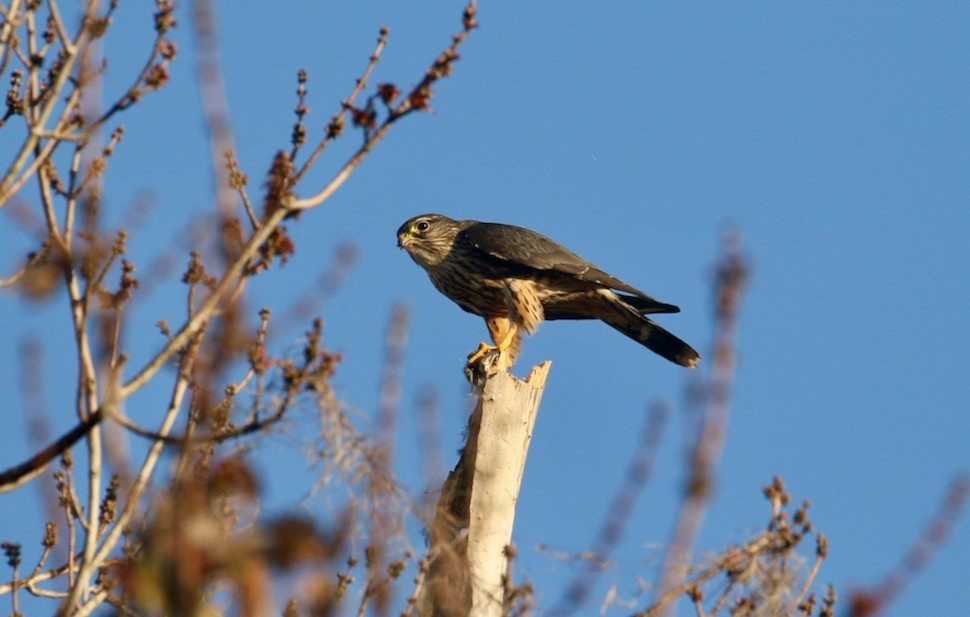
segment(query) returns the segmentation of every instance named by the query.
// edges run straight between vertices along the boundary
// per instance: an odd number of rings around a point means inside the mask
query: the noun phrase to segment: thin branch
[[[37,175],[44,215],[48,230],[48,234],[53,241],[67,253],[68,245],[64,235],[58,226],[53,197],[51,190],[51,180],[48,176],[48,166],[42,166],[38,171]]]
[[[72,617],[86,617],[89,615],[108,599],[109,593],[108,589],[102,589],[96,593],[83,605],[75,611],[71,613]]]
[[[127,495],[124,508],[114,525],[105,535],[96,554],[89,559],[85,559],[74,589],[80,588],[91,574],[99,568],[106,560],[111,551],[115,549],[118,541],[138,507],[143,493],[147,486],[161,455],[164,443],[157,439],[150,447],[140,470]],[[195,356],[194,348],[183,355],[178,377],[175,383],[170,401],[159,430],[160,434],[167,435],[173,427],[187,391]],[[90,612],[103,602],[106,597],[98,595],[91,598],[81,609]],[[61,607],[62,613],[74,606],[77,596],[72,596]]]
[[[228,175],[228,184],[230,188],[236,190],[243,205],[252,229],[257,229],[260,225],[259,217],[256,214],[248,194],[245,189],[248,179],[239,168],[235,150],[231,149],[224,153]]]
[[[18,179],[18,175],[23,168],[28,158],[38,144],[40,137],[37,131],[42,130],[60,100],[60,96],[48,94],[30,132],[12,161],[9,168],[0,181],[0,209],[6,204],[16,191],[12,189],[30,177],[50,154],[58,142],[50,139],[31,166],[33,170]],[[64,44],[63,55],[57,74],[47,88],[47,93],[60,93],[67,82],[78,58],[78,50],[87,40],[89,31],[86,24],[93,20],[98,2],[90,2],[84,16],[81,20],[82,26],[73,42]]]
[[[172,48],[166,45],[164,37],[166,30],[157,26],[158,32],[147,61],[133,83],[117,101],[98,117],[88,121],[82,131],[75,133],[67,130],[71,123],[70,117],[86,84],[83,78],[76,81],[53,128],[48,128],[48,122],[54,110],[62,100],[60,94],[68,83],[78,58],[85,59],[90,52],[90,25],[107,23],[117,4],[110,4],[101,21],[96,16],[99,1],[89,1],[75,40],[70,41],[54,2],[49,3],[52,20],[61,39],[62,50],[52,82],[45,85],[41,94],[38,74],[40,63],[26,62],[30,70],[31,100],[37,102],[28,107],[28,125],[31,130],[0,183],[0,209],[4,206],[49,159],[57,146],[66,141],[84,141],[99,130],[111,117],[135,103],[147,92],[160,88],[166,80],[152,76],[169,61]],[[31,152],[35,155],[33,161],[24,169]],[[31,59],[38,53],[35,49]]]
[[[434,488],[440,486],[443,482],[442,473],[444,469],[441,430],[441,422],[437,392],[431,386],[424,386],[420,391],[417,408],[417,428],[418,450],[421,460],[421,479],[425,491],[424,518],[429,521],[433,517],[435,504],[433,493]]]
[[[652,405],[647,415],[634,456],[630,463],[623,483],[607,512],[606,517],[591,550],[594,558],[586,562],[587,566],[578,572],[559,600],[557,606],[553,611],[553,615],[570,615],[582,606],[587,598],[601,569],[600,565],[606,561],[618,545],[623,536],[624,529],[638,497],[648,480],[660,444],[667,413],[664,405]]]
[[[8,47],[11,39],[16,30],[21,24],[21,8],[22,0],[12,0],[9,9],[0,6],[0,10],[4,10],[2,16],[4,21],[0,26],[0,55],[3,59],[0,68],[0,74],[5,73],[6,64],[9,57]]]
[[[201,100],[208,137],[211,171],[216,189],[218,211],[223,219],[231,219],[234,215],[234,207],[228,171],[223,164],[224,153],[235,151],[234,139],[219,56],[214,3],[209,0],[198,0],[192,3],[193,24],[197,50],[195,55],[197,75]]]
[[[744,562],[756,556],[770,546],[772,540],[766,533],[740,547],[734,547],[714,563],[679,585],[674,586],[666,590],[654,603],[648,610],[636,614],[636,617],[656,617],[669,608],[676,599],[685,594],[691,589],[705,582],[726,571],[736,569]]]
[[[322,191],[308,199],[290,199],[266,215],[259,229],[255,231],[240,251],[236,259],[228,268],[211,294],[203,303],[189,321],[185,323],[164,348],[133,377],[118,390],[120,402],[139,389],[215,314],[221,303],[236,287],[244,285],[246,276],[242,276],[249,262],[277,229],[283,220],[295,212],[314,208],[325,202],[349,177],[368,153],[386,134],[395,120],[416,107],[402,103],[393,119],[388,119],[364,144],[350,159]],[[454,37],[454,42],[441,56],[453,59],[457,57],[456,50],[475,25],[474,20],[468,18],[469,12],[474,10],[474,0],[466,10],[465,29]],[[440,57],[434,66],[438,66],[442,62]],[[430,78],[426,77],[422,84],[426,83]]]
[[[217,312],[223,299],[230,295],[236,287],[244,285],[247,277],[242,275],[249,262],[273,233],[288,213],[287,208],[278,208],[266,217],[261,227],[256,230],[241,250],[235,261],[230,265],[211,293],[192,315],[192,316],[172,337],[162,350],[155,355],[144,367],[119,388],[119,401],[123,401],[146,384]]]
[[[700,430],[690,454],[690,464],[685,494],[676,522],[671,543],[667,552],[656,589],[658,595],[666,597],[667,592],[685,578],[692,549],[704,519],[715,484],[715,471],[726,440],[727,421],[730,409],[730,395],[735,373],[736,343],[739,311],[749,270],[740,250],[740,236],[735,232],[730,232],[725,237],[715,283],[715,323],[712,373],[704,397]],[[660,614],[669,615],[676,609],[673,603]]]
[[[703,599],[705,598],[698,587],[694,587],[687,592],[694,604],[695,610],[697,617],[707,617],[703,607]],[[713,616],[717,612],[712,612]]]
[[[355,86],[348,97],[344,100],[341,111],[333,117],[323,138],[300,169],[295,173],[292,184],[297,185],[304,175],[314,164],[329,144],[342,132],[346,115],[353,106],[357,96],[363,91],[371,74],[379,60],[388,40],[389,31],[386,27],[381,29],[376,48],[370,57],[369,62],[361,77],[357,78]]]
[[[277,326],[274,330],[272,338],[277,338],[295,324],[305,323],[311,316],[318,313],[319,306],[330,298],[338,289],[352,269],[357,260],[357,250],[354,245],[348,242],[337,247],[335,254],[326,267],[317,278],[313,286],[308,287],[305,293],[290,304],[276,321]]]
[[[70,448],[89,432],[101,419],[100,413],[93,414],[23,463],[7,469],[0,473],[0,494],[13,490],[27,483],[46,470],[50,462]]]
[[[52,22],[61,44],[62,45],[66,46],[71,44],[70,36],[64,24],[64,21],[60,14],[57,2],[49,2],[47,3],[50,13]]]
[[[67,573],[70,569],[70,562],[40,573],[33,574],[28,578],[22,579],[16,584],[20,586],[31,586],[41,582],[55,579]],[[15,585],[13,581],[0,585],[0,595],[4,595],[13,591]],[[79,558],[80,554],[74,557]]]
[[[29,255],[26,263],[9,277],[5,279],[0,279],[0,288],[6,287],[16,284],[31,268],[44,260],[50,254],[49,245],[46,243],[41,249]]]
[[[309,198],[295,200],[289,207],[295,210],[303,210],[313,208],[325,202],[349,177],[375,145],[380,142],[394,123],[413,111],[427,109],[432,93],[431,88],[435,81],[451,74],[452,63],[458,58],[458,50],[473,28],[477,27],[475,0],[471,0],[465,10],[462,30],[453,37],[452,45],[440,54],[417,87],[394,108],[377,130],[366,138],[364,143],[320,192]],[[365,73],[365,79],[376,60],[372,59],[372,63]],[[379,42],[378,51],[383,46]],[[386,32],[382,31],[382,36],[386,36]]]
[[[828,554],[828,542],[827,538],[824,534],[820,534],[817,539],[816,558],[810,571],[804,582],[803,586],[795,600],[791,605],[790,614],[794,614],[799,608],[810,589],[820,569],[822,563]]]
[[[877,585],[872,588],[854,591],[850,598],[850,614],[859,617],[873,617],[883,611],[923,569],[948,536],[955,521],[963,509],[970,494],[970,474],[961,471],[951,482],[940,506],[921,536],[909,549],[899,564]]]
[[[404,304],[398,304],[393,309],[390,323],[385,339],[385,353],[380,384],[378,423],[376,435],[376,444],[385,454],[387,464],[393,452],[393,441],[400,404],[402,388],[401,384],[407,340],[410,312]]]
[[[74,231],[77,209],[77,201],[80,196],[80,193],[77,188],[79,177],[79,171],[81,164],[84,147],[78,144],[73,154],[68,174],[68,183],[64,216],[64,243],[66,247],[65,251],[69,253],[73,245]]]

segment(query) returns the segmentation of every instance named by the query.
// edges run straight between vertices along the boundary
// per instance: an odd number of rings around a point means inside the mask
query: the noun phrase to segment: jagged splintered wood
[[[468,439],[459,461],[444,484],[435,520],[430,531],[432,561],[428,573],[427,595],[423,614],[435,617],[500,617],[503,613],[507,559],[506,550],[511,542],[515,510],[538,409],[551,363],[547,361],[533,368],[524,381],[501,370],[487,372],[475,409],[469,421]]]

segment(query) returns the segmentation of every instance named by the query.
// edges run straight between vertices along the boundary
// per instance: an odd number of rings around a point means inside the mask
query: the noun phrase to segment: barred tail
[[[613,292],[601,293],[612,310],[605,311],[600,319],[615,329],[643,345],[652,351],[672,362],[693,369],[700,359],[699,354],[686,343],[638,312],[637,308],[631,306]]]

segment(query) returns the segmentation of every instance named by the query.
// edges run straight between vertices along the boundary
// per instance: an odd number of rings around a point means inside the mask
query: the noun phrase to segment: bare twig
[[[634,457],[631,461],[623,483],[606,514],[605,519],[592,548],[593,559],[586,562],[587,566],[576,575],[561,597],[553,613],[557,615],[568,615],[573,613],[584,604],[595,582],[602,563],[607,560],[622,538],[624,529],[638,497],[648,480],[660,442],[667,413],[664,406],[657,404],[651,407],[645,419],[640,439]]]
[[[230,219],[234,217],[234,206],[228,168],[223,163],[226,153],[236,151],[218,50],[215,8],[211,0],[196,0],[192,5],[193,24],[197,50],[195,57],[201,99],[208,136],[211,168],[216,189],[218,211],[223,219]]]
[[[92,415],[33,456],[25,462],[10,468],[0,473],[0,493],[9,492],[27,483],[45,470],[52,460],[66,451],[89,432],[101,419],[100,412]]]
[[[849,613],[854,617],[874,617],[884,611],[891,603],[922,570],[946,539],[955,521],[964,507],[970,492],[970,475],[964,472],[959,474],[951,481],[939,508],[919,539],[912,545],[898,565],[877,585],[870,589],[855,590],[851,595]]]
[[[820,569],[822,563],[828,554],[828,542],[827,538],[824,534],[820,534],[817,539],[816,552],[816,558],[810,571],[798,595],[792,604],[790,611],[791,615],[795,613],[801,605],[804,599],[808,593]]]
[[[464,11],[463,29],[453,37],[453,43],[437,58],[420,83],[391,112],[379,128],[367,137],[364,143],[320,192],[310,197],[296,200],[288,206],[295,210],[303,210],[313,208],[325,202],[349,177],[375,145],[380,142],[394,123],[413,111],[427,109],[432,95],[432,86],[437,80],[450,75],[453,63],[458,57],[458,49],[463,44],[471,30],[477,27],[476,17],[476,0],[471,0]],[[368,76],[376,60],[372,58],[372,63],[365,72],[364,80]],[[386,37],[387,33],[385,28],[382,32],[382,37]],[[379,43],[377,57],[383,44]]]
[[[685,496],[681,504],[671,543],[668,549],[657,585],[657,595],[663,597],[685,577],[693,545],[702,524],[715,483],[714,473],[725,443],[731,391],[734,377],[738,318],[744,287],[748,274],[748,267],[740,251],[740,237],[735,231],[726,234],[716,278],[715,321],[713,364],[709,383],[704,394],[704,409],[699,432],[689,454],[689,465]],[[660,615],[670,615],[675,609],[675,603],[663,609]]]
[[[309,287],[304,294],[294,300],[277,320],[271,339],[276,338],[298,323],[305,323],[312,315],[317,314],[322,303],[326,302],[337,290],[350,272],[357,260],[357,250],[353,244],[345,243],[338,246],[332,259],[316,280],[314,285]]]
[[[403,372],[410,312],[404,304],[398,304],[393,308],[390,325],[387,331],[385,342],[385,354],[381,378],[379,401],[378,422],[376,436],[377,445],[389,460],[393,451],[393,441],[400,404],[402,388],[401,383]]]
[[[440,486],[443,481],[442,473],[444,469],[441,430],[441,423],[437,392],[429,386],[425,386],[420,391],[417,408],[417,426],[418,448],[421,459],[421,471],[422,483],[425,490],[425,517],[429,520],[433,517],[435,500],[432,490]]]
[[[754,557],[770,546],[771,541],[768,535],[762,535],[740,547],[733,547],[711,565],[704,568],[684,582],[669,588],[656,599],[652,607],[642,613],[637,613],[635,617],[655,617],[661,614],[675,604],[675,600],[685,594],[693,588],[705,582],[726,571],[739,568],[742,563]]]
[[[242,249],[234,262],[229,266],[212,292],[190,318],[168,342],[166,346],[144,367],[118,389],[116,396],[119,403],[141,388],[176,353],[198,332],[217,311],[222,300],[240,287],[245,278],[241,276],[249,261],[269,238],[288,214],[291,209],[309,209],[323,202],[345,181],[360,162],[392,125],[389,119],[378,133],[372,136],[344,167],[324,190],[309,200],[297,201],[284,208],[276,209],[267,215],[260,228],[256,230]],[[93,368],[85,330],[86,312],[80,300],[81,294],[75,277],[69,279],[69,288],[74,301],[75,333],[78,339],[82,367]],[[94,412],[96,405],[89,405],[91,416],[56,442],[74,442],[95,426],[100,416]],[[443,56],[449,58],[457,57],[455,51],[474,25],[467,17],[470,8],[466,10],[466,26]],[[16,466],[8,473],[0,474],[0,488],[5,480],[10,481],[15,473],[25,470],[39,470],[38,464],[33,459],[25,464]],[[87,392],[96,392],[93,371],[87,373]],[[395,119],[414,107],[413,103],[403,108],[403,102]],[[38,457],[46,460],[41,466],[53,458],[54,454]],[[433,81],[427,76],[422,83],[426,87]]]
[[[104,33],[97,30],[108,25],[116,4],[110,4],[103,15],[98,16],[99,2],[89,2],[80,21],[81,25],[73,39],[69,38],[54,2],[49,3],[52,21],[60,38],[61,51],[49,81],[43,84],[42,93],[39,75],[40,63],[26,62],[31,70],[29,81],[32,103],[27,110],[29,133],[0,182],[0,209],[4,206],[37,172],[50,158],[56,148],[65,141],[82,141],[94,134],[113,116],[138,101],[144,93],[160,88],[168,80],[164,74],[168,63],[174,55],[174,47],[165,42],[166,20],[158,15],[173,9],[165,1],[159,0],[160,13],[156,15],[156,29],[158,33],[143,69],[123,95],[98,117],[89,119],[78,133],[69,131],[81,92],[87,84],[84,76],[75,80],[53,128],[48,123],[55,110],[63,101],[61,94],[69,83],[76,64],[88,58],[91,51],[91,43]],[[33,159],[28,166],[27,161],[32,155]]]
[[[354,105],[357,97],[366,88],[368,80],[376,65],[380,61],[381,55],[388,42],[389,29],[385,27],[380,30],[376,48],[370,57],[369,62],[363,73],[356,81],[355,86],[349,95],[343,102],[341,111],[332,118],[322,139],[303,165],[295,174],[293,178],[294,184],[298,184],[306,172],[313,167],[319,157],[330,143],[342,134],[346,121],[346,115]]]
[[[202,273],[189,284],[189,311],[179,328],[160,327],[167,340],[135,373],[126,375],[122,330],[131,317],[124,309],[135,266],[121,259],[122,285],[117,291],[105,288],[124,248],[108,251],[99,222],[102,171],[122,135],[119,128],[98,154],[95,144],[105,123],[168,80],[168,65],[176,51],[165,35],[174,24],[173,2],[156,0],[154,48],[132,85],[104,110],[90,111],[104,69],[97,42],[109,27],[117,3],[87,2],[79,30],[69,34],[54,0],[46,3],[11,0],[0,28],[0,71],[9,62],[26,64],[8,98],[8,117],[23,117],[29,132],[0,181],[0,207],[31,179],[39,182],[38,220],[43,220],[53,255],[48,263],[38,257],[1,284],[12,285],[39,264],[63,275],[69,301],[77,375],[75,399],[76,426],[22,464],[0,474],[0,492],[20,486],[43,471],[57,455],[65,466],[55,474],[60,502],[68,526],[66,566],[43,571],[56,540],[47,545],[32,574],[25,578],[17,569],[9,589],[15,596],[18,589],[61,600],[58,615],[92,615],[107,600],[124,613],[125,602],[110,593],[117,570],[108,571],[109,557],[124,552],[125,568],[133,567],[133,555],[151,543],[146,537],[141,547],[122,539],[145,504],[145,496],[167,444],[213,443],[259,431],[282,418],[299,394],[315,390],[323,399],[334,358],[319,347],[319,321],[303,363],[270,359],[265,351],[265,326],[258,339],[261,353],[222,401],[228,411],[240,406],[232,397],[255,378],[257,393],[248,418],[240,425],[212,423],[209,435],[191,435],[196,419],[210,412],[220,368],[229,366],[219,356],[222,335],[240,312],[237,302],[251,278],[294,250],[282,226],[284,220],[327,201],[395,122],[409,112],[427,109],[433,83],[450,72],[457,49],[474,25],[474,0],[466,10],[463,28],[406,100],[392,109],[387,88],[368,98],[383,97],[388,115],[380,131],[361,124],[365,142],[327,186],[306,201],[295,197],[300,179],[339,132],[337,121],[332,122],[318,148],[294,175],[294,162],[276,158],[261,219],[244,191],[245,179],[231,157],[229,167],[222,167],[222,154],[234,150],[221,85],[202,91],[217,178],[219,209],[224,222],[231,218],[237,191],[253,230],[244,234],[237,223],[232,230],[232,250],[224,250],[225,266],[217,276]],[[376,447],[367,451],[370,478],[388,500],[404,493],[393,481],[387,461],[374,453],[390,454],[400,397],[406,312],[398,309],[389,337]],[[179,369],[164,416],[151,430],[125,417],[121,406],[175,360]],[[101,421],[112,421],[152,441],[147,454],[129,482],[116,479],[119,466],[104,460]],[[210,5],[204,0],[198,5],[199,73],[207,89],[219,69]],[[384,31],[367,67],[337,118],[356,113],[355,102],[364,91],[387,40]],[[369,588],[377,602],[404,569],[409,555],[390,564],[386,576],[371,567]],[[75,490],[72,447],[84,440],[88,459],[76,470],[87,477],[80,501]],[[281,394],[271,405],[265,402],[264,371],[279,365]],[[187,439],[173,436],[173,427],[191,392]],[[66,592],[43,589],[38,584],[62,575],[67,579]],[[344,272],[330,272],[321,284],[331,289]],[[174,486],[190,475],[174,471]],[[66,141],[73,152],[54,153]],[[371,538],[382,541],[379,527],[374,527]],[[27,32],[23,41],[16,41],[18,30]],[[224,355],[238,359],[238,348]],[[111,466],[111,483],[103,478]],[[384,563],[380,552],[372,563]]]
[[[127,495],[122,512],[113,526],[103,538],[97,554],[90,558],[85,559],[77,578],[77,583],[72,589],[80,588],[91,574],[97,570],[106,560],[110,552],[115,549],[119,538],[135,513],[141,501],[141,496],[146,488],[162,452],[163,444],[162,440],[158,440],[150,447],[139,472]],[[187,391],[195,354],[187,353],[182,359],[178,377],[174,386],[171,398],[158,432],[164,435],[171,431]],[[87,601],[82,609],[90,612],[104,601],[105,596],[97,595]],[[71,611],[77,596],[72,595],[61,607],[62,612]]]
[[[26,263],[9,277],[5,279],[0,279],[0,288],[10,286],[15,284],[23,278],[30,268],[42,262],[49,254],[49,245],[45,243],[44,247],[40,250],[30,254],[27,259]]]

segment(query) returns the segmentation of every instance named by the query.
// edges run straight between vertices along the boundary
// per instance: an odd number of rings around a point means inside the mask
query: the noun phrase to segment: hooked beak
[[[405,232],[398,235],[398,240],[397,244],[398,248],[406,250],[410,248],[413,243],[413,239],[410,234]]]

